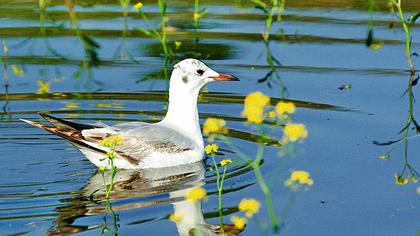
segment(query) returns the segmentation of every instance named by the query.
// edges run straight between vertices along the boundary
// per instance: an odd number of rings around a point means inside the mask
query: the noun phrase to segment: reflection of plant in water
[[[265,197],[265,203],[268,210],[271,225],[274,234],[279,234],[280,222],[274,207],[271,193],[272,189],[263,174],[260,168],[264,158],[264,144],[267,139],[276,139],[277,129],[270,128],[268,131],[264,127],[263,122],[267,121],[275,124],[275,127],[283,131],[283,137],[277,142],[277,146],[282,147],[281,155],[292,154],[294,143],[303,140],[307,137],[308,133],[304,125],[300,124],[292,123],[291,116],[295,111],[295,107],[293,103],[288,103],[280,101],[274,108],[270,105],[270,98],[259,91],[250,94],[245,98],[244,105],[243,115],[247,118],[247,122],[257,129],[261,138],[257,141],[258,145],[256,157],[252,158],[237,147],[232,142],[225,134],[227,130],[225,127],[225,121],[220,119],[209,118],[204,125],[203,130],[203,134],[209,134],[209,142],[213,142],[215,138],[219,139],[230,147],[244,161],[254,170],[257,182]],[[313,181],[307,172],[299,172],[293,175],[285,185],[293,190],[299,190],[296,188],[290,186],[303,185],[311,186]],[[238,226],[244,225],[247,219],[236,216],[232,218],[233,223]],[[257,213],[258,208],[256,203],[247,205],[253,205]],[[307,173],[306,180],[302,173]],[[247,216],[253,215],[248,212]],[[242,209],[246,209],[244,206]]]
[[[374,142],[377,145],[389,145],[396,144],[389,151],[380,157],[380,159],[388,159],[393,150],[402,143],[404,143],[404,164],[401,173],[395,175],[395,182],[399,185],[406,185],[410,180],[415,183],[416,183],[419,176],[418,172],[414,168],[409,162],[408,153],[408,140],[418,136],[418,135],[409,137],[409,131],[413,129],[415,130],[417,134],[420,133],[420,126],[414,116],[414,106],[413,108],[414,101],[413,86],[415,86],[419,80],[419,76],[415,77],[416,72],[411,58],[415,55],[411,51],[412,40],[411,35],[411,29],[416,21],[420,16],[420,11],[406,20],[402,6],[401,0],[389,0],[389,5],[390,4],[392,13],[397,12],[397,16],[403,28],[405,35],[405,51],[410,71],[410,76],[408,81],[407,90],[403,93],[408,96],[409,104],[409,109],[406,123],[400,133],[404,133],[401,139],[384,143]]]
[[[126,47],[125,41],[126,39],[130,34],[129,28],[128,25],[128,7],[130,3],[130,0],[120,0],[120,5],[122,9],[124,24],[124,25],[121,38],[121,42],[115,52],[114,57],[116,59],[124,60],[128,60],[133,62],[137,62]]]
[[[166,17],[166,4],[164,0],[158,0],[158,3],[160,15],[160,25],[159,30],[154,26],[146,15],[142,10],[141,7],[142,9],[143,4],[139,2],[134,7],[145,21],[146,23],[150,28],[151,29],[135,28],[138,30],[148,36],[150,36],[154,38],[160,42],[165,57],[169,57],[173,55],[172,49],[168,46],[167,41]]]
[[[204,8],[200,9],[199,2],[199,0],[195,0],[194,3],[193,21],[194,33],[195,37],[194,44],[194,57],[196,57],[200,56],[197,51],[198,47],[199,40],[198,33],[199,19],[203,17],[206,13],[206,8]]]
[[[283,83],[277,70],[277,69],[281,64],[278,59],[275,58],[271,51],[270,46],[270,33],[274,22],[277,22],[280,26],[282,18],[282,15],[285,8],[285,0],[272,0],[268,3],[258,0],[252,0],[256,7],[260,9],[265,13],[266,17],[265,31],[263,34],[263,39],[267,53],[266,58],[267,62],[271,69],[264,77],[258,80],[259,84],[265,82],[271,89],[273,78],[274,82],[279,84],[281,88],[281,93],[282,97],[286,95],[287,90]],[[282,33],[281,29],[278,33]]]
[[[5,92],[5,99],[6,101],[2,107],[3,114],[0,116],[0,120],[3,120],[5,115],[8,114],[9,114],[9,120],[11,120],[11,117],[9,113],[9,100],[8,96],[9,92],[8,90],[9,86],[9,82],[7,68],[7,62],[8,48],[5,41],[3,39],[2,42],[3,55],[0,59],[3,69],[3,76]]]
[[[7,92],[9,85],[9,80],[7,70],[7,62],[8,54],[9,50],[5,41],[6,40],[2,40],[2,44],[3,56],[1,57],[1,61],[3,69],[3,72],[4,86]]]
[[[153,25],[147,16],[142,10],[143,5],[140,1],[132,7],[139,13],[149,27],[151,29],[135,28],[146,35],[154,38],[160,42],[163,51],[164,57],[164,62],[162,68],[157,75],[151,74],[140,80],[136,82],[139,82],[152,79],[156,79],[155,75],[160,78],[164,78],[165,80],[169,80],[169,76],[168,65],[173,57],[173,53],[172,49],[168,45],[167,41],[166,10],[167,6],[165,0],[158,0],[158,3],[160,15],[160,25],[159,30]]]
[[[81,64],[78,71],[73,74],[73,78],[77,79],[82,77],[85,73],[88,79],[88,83],[84,87],[89,91],[93,90],[94,86],[99,86],[99,91],[101,88],[102,82],[95,80],[93,75],[92,66],[98,66],[100,62],[97,51],[99,50],[100,46],[94,39],[84,33],[83,32],[80,26],[76,13],[75,13],[73,4],[71,0],[65,0],[65,4],[67,8],[69,14],[71,26],[75,28],[76,35],[79,38],[82,45],[85,56],[85,58]]]
[[[377,50],[381,48],[382,47],[382,43],[381,42],[377,42],[374,37],[374,23],[373,16],[374,10],[376,5],[374,0],[368,0],[368,32],[366,42],[366,46],[370,48],[370,49]]]
[[[102,235],[109,232],[112,234],[110,235],[118,235],[119,230],[119,226],[118,221],[119,223],[119,217],[113,209],[112,206],[112,204],[109,198],[107,198],[105,199],[106,209],[106,213],[103,218],[104,222],[104,225],[101,232]],[[111,214],[113,230],[113,232],[110,232],[110,230],[108,226],[107,218],[108,214]]]

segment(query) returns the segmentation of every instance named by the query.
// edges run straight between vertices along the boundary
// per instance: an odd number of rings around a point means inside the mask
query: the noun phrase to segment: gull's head
[[[202,62],[198,60],[194,59],[185,59],[174,65],[174,70],[173,70],[170,83],[171,87],[175,87],[180,89],[183,88],[182,90],[199,91],[202,86],[209,82],[218,81],[238,81],[239,79],[234,76],[226,74],[216,72],[208,67]]]

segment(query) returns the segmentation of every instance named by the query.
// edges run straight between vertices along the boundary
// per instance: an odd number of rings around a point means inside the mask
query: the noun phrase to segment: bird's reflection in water
[[[50,235],[57,235],[81,232],[88,230],[102,228],[102,231],[109,231],[117,235],[120,226],[118,213],[122,211],[129,210],[162,204],[173,204],[173,214],[181,217],[175,223],[179,235],[231,235],[241,232],[230,225],[223,225],[223,230],[217,225],[207,224],[204,218],[200,201],[192,202],[185,199],[187,192],[194,188],[200,187],[204,185],[205,168],[202,162],[197,163],[166,168],[138,170],[119,170],[115,177],[113,190],[108,201],[105,200],[105,185],[110,184],[111,172],[97,173],[90,178],[87,183],[80,192],[79,196],[61,200],[70,204],[56,209],[59,215],[56,220],[55,225],[49,232]],[[79,225],[75,224],[76,220],[85,217],[96,215],[103,216],[104,221],[102,224],[90,225]],[[146,219],[143,221],[153,220],[155,219]]]

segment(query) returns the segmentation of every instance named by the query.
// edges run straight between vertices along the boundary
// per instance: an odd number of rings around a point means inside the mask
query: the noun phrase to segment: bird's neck
[[[166,125],[174,129],[188,137],[192,138],[200,148],[203,146],[203,140],[200,127],[199,120],[197,105],[197,99],[199,91],[187,91],[179,89],[171,88],[169,94],[169,103],[168,110],[166,116],[162,122]]]

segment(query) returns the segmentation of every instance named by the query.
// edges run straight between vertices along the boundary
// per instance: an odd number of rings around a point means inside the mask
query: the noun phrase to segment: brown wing
[[[39,114],[54,126],[49,126],[45,124],[33,121],[22,119],[21,120],[29,124],[42,129],[59,136],[73,143],[100,153],[105,154],[108,152],[105,148],[103,149],[90,145],[88,140],[86,140],[82,134],[82,130],[100,128],[100,126],[89,125],[81,124],[76,123],[53,117],[49,115],[43,114]],[[125,159],[132,164],[136,165],[140,162],[136,159],[125,153],[117,151],[118,156]]]

